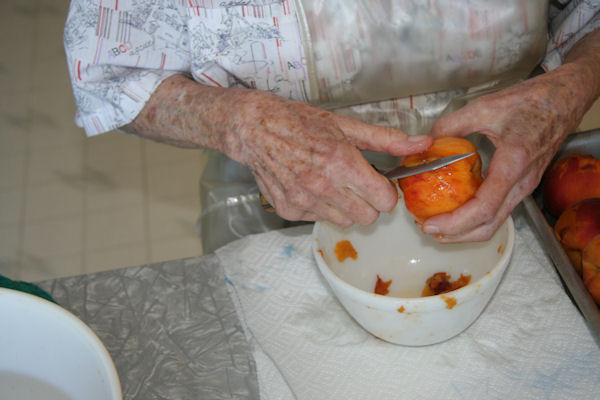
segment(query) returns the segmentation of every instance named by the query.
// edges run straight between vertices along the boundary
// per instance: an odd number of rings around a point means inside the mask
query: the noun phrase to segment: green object
[[[0,287],[6,288],[23,292],[37,296],[57,304],[55,300],[51,296],[51,295],[37,285],[28,282],[20,281],[16,281],[8,278],[0,274]]]

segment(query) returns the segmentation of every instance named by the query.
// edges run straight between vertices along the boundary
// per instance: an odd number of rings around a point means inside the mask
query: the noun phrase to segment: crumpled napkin
[[[299,227],[250,236],[219,249],[216,253],[224,267],[226,280],[257,364],[260,392],[263,399],[433,399],[596,399],[600,390],[600,352],[581,316],[564,291],[550,261],[527,224],[515,220],[518,227],[515,248],[510,266],[493,298],[478,320],[461,334],[443,343],[422,347],[404,347],[385,342],[364,331],[345,311],[321,276],[312,256],[310,229]]]

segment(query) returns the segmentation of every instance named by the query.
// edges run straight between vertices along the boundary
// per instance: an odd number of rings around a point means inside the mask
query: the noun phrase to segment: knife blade
[[[399,166],[387,171],[383,171],[382,174],[390,180],[398,179],[438,169],[476,154],[473,152],[461,154],[445,157],[425,163],[413,166]]]
[[[386,171],[377,171],[384,175],[387,178],[391,180],[398,179],[438,169],[476,154],[473,152],[444,157],[439,159],[414,166],[399,166]],[[262,206],[265,211],[271,212],[275,211],[274,207],[268,202],[266,201],[261,192],[260,197],[260,201]]]

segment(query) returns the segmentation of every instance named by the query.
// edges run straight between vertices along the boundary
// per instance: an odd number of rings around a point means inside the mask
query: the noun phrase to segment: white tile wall
[[[0,46],[3,56],[0,60],[0,273],[11,278],[33,281],[92,272],[202,254],[201,244],[194,227],[200,211],[198,184],[204,162],[201,150],[179,149],[115,132],[88,139],[74,123],[75,108],[62,45],[62,31],[69,1],[41,0],[5,0],[0,3]]]

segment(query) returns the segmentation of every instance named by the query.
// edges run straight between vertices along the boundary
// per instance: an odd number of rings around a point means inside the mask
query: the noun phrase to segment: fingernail
[[[424,135],[409,135],[408,137],[408,141],[411,142],[420,142],[427,139],[430,136]]]
[[[435,234],[440,234],[440,228],[434,225],[426,225],[423,227],[423,231],[428,234],[437,235]]]

